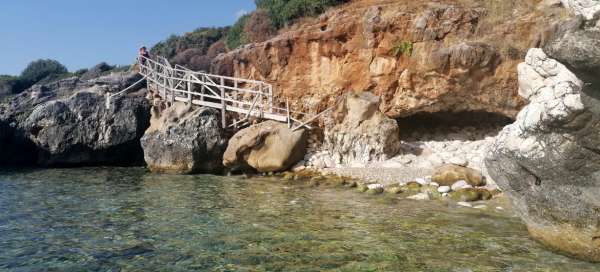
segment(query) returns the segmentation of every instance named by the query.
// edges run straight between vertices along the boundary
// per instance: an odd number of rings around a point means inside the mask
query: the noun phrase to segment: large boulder
[[[149,102],[142,96],[126,96],[115,99],[110,109],[105,108],[105,95],[97,88],[82,90],[65,99],[52,100],[35,107],[23,124],[27,136],[38,148],[38,163],[42,165],[70,165],[93,164],[129,164],[142,162],[140,149],[138,141],[145,129],[149,124]]]
[[[442,166],[437,169],[432,176],[432,180],[442,186],[450,186],[459,181],[462,180],[466,181],[469,185],[476,187],[483,186],[485,185],[485,179],[480,171],[470,168],[451,164],[447,164]]]
[[[294,131],[285,124],[274,121],[266,121],[241,130],[230,139],[227,149],[223,157],[223,163],[226,167],[233,168],[243,168],[250,167],[260,172],[275,172],[287,170],[305,156],[307,136],[306,130],[302,129]]]
[[[400,145],[399,128],[397,122],[393,119],[389,118],[379,111],[380,98],[369,92],[362,92],[360,93],[349,93],[344,100],[336,110],[334,125],[325,129],[324,138],[324,147],[330,154],[336,163],[349,165],[356,164],[363,164],[371,162],[385,160],[399,153]]]
[[[183,103],[176,103],[161,113],[157,107],[153,107],[151,125],[145,133],[141,140],[145,160],[150,171],[157,172],[183,174],[206,173],[219,173],[222,168],[221,162],[227,141],[224,130],[220,127],[220,113],[214,109],[199,107],[192,107]]]
[[[503,129],[490,149],[485,162],[490,175],[510,198],[526,224],[532,237],[558,251],[586,260],[600,262],[600,100],[598,87],[583,89],[585,83],[581,80],[564,65],[548,56],[540,49],[531,49],[526,56],[526,62],[519,65],[518,69],[519,75],[520,94],[531,102],[519,113],[516,122]],[[584,49],[573,52],[586,52]]]

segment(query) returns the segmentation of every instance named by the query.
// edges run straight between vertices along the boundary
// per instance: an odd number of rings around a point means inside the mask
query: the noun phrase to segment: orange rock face
[[[310,19],[282,31],[274,38],[262,43],[251,44],[217,57],[212,64],[213,72],[240,77],[264,80],[273,84],[275,93],[281,103],[288,98],[294,109],[314,113],[329,107],[341,93],[352,91],[370,91],[382,97],[381,110],[392,118],[406,117],[419,112],[441,112],[484,111],[514,117],[524,104],[524,100],[517,95],[517,64],[522,61],[527,49],[544,42],[544,29],[561,13],[557,7],[544,7],[536,0],[509,1],[497,0],[481,1],[465,0],[443,1],[422,1],[358,0],[329,11],[318,18]]]

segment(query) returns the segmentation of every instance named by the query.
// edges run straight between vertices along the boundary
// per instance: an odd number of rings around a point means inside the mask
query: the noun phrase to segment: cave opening
[[[494,137],[505,126],[513,122],[512,119],[500,114],[481,111],[465,111],[461,112],[449,112],[419,113],[409,116],[397,119],[398,124],[400,128],[400,138],[404,141],[450,141],[454,140],[469,141],[481,140],[487,137]]]

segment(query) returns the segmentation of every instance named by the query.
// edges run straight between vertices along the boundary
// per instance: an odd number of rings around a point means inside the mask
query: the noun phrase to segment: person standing
[[[139,50],[139,54],[138,58],[139,62],[143,65],[145,65],[147,59],[150,59],[150,55],[146,47],[144,46],[142,46]]]

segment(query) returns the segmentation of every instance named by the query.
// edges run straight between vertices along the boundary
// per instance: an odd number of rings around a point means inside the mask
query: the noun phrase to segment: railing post
[[[220,79],[221,102],[222,110],[222,128],[226,128],[226,107],[225,94],[224,83],[224,79],[222,76]]]
[[[187,94],[189,105],[192,105],[192,91],[191,74],[190,76],[188,72],[186,75],[187,87]]]
[[[273,99],[272,86],[269,86],[268,89],[269,92],[268,97],[269,97],[268,99],[269,101],[268,100],[269,106],[269,112],[272,113],[273,113]],[[262,87],[262,84],[261,85]]]
[[[202,79],[201,90],[201,96],[200,100],[203,101],[204,101],[204,100],[205,85],[204,84],[206,81],[205,75],[204,75],[200,78]]]
[[[174,75],[174,71],[172,70],[170,70],[170,75],[169,86],[171,93],[171,104],[172,106],[175,102],[175,92],[174,79],[173,81]]]
[[[238,82],[237,79],[232,80],[234,81],[234,89],[235,87],[233,94],[232,92],[232,97],[236,102],[238,99],[238,94],[237,90],[238,86]],[[234,103],[236,107],[239,107],[240,105],[240,103]]]
[[[167,100],[168,99],[167,94],[167,80],[165,75],[164,74],[164,70],[162,76],[163,77],[162,92],[162,96],[164,100]]]
[[[111,97],[110,98],[111,94],[109,93],[107,93],[105,94],[106,98],[106,109],[110,109]]]
[[[289,104],[289,101],[286,97],[286,104],[287,118],[288,128],[291,128],[291,120]]]

